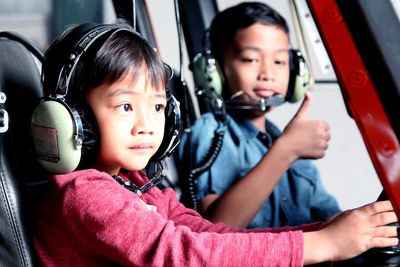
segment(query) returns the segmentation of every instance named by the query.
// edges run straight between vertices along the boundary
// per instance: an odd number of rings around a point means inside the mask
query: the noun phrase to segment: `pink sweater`
[[[42,200],[36,216],[37,230],[34,236],[34,244],[43,265],[48,266],[107,266],[117,263],[127,266],[297,266],[303,266],[303,235],[301,230],[311,230],[315,225],[303,226],[299,228],[289,228],[258,230],[237,230],[222,224],[212,224],[194,211],[186,208],[176,200],[174,190],[168,189],[162,191],[155,187],[140,197],[123,187],[109,175],[95,170],[83,170],[64,175],[55,175],[50,178],[50,190]],[[127,178],[140,187],[149,179],[141,172],[131,172]],[[144,204],[156,206],[156,211],[150,209]]]

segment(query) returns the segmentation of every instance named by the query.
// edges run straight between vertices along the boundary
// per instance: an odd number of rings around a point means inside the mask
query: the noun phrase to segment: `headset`
[[[42,80],[45,94],[49,95],[34,110],[31,121],[31,128],[34,146],[39,163],[48,171],[52,173],[68,173],[74,171],[81,162],[83,150],[87,144],[92,143],[95,147],[99,146],[97,133],[94,138],[86,135],[85,132],[98,132],[93,113],[91,119],[94,119],[94,125],[87,122],[86,114],[91,112],[89,107],[83,108],[66,102],[71,79],[82,55],[84,55],[93,44],[100,47],[116,33],[122,31],[131,33],[147,42],[140,34],[124,25],[108,24],[84,23],[74,28],[64,42],[68,43],[63,48],[64,54],[55,60],[59,61],[55,69],[48,71],[55,75],[49,75],[43,69]],[[166,116],[164,137],[159,149],[151,159],[153,161],[160,161],[166,157],[170,156],[179,143],[180,114],[178,102],[167,88],[167,105],[165,111]],[[95,129],[86,129],[94,126]]]
[[[294,49],[289,49],[289,57],[290,75],[288,89],[285,97],[278,94],[266,99],[261,99],[257,105],[246,105],[245,100],[240,103],[235,101],[226,101],[227,108],[248,109],[255,109],[263,111],[269,106],[276,106],[282,104],[286,101],[292,103],[296,102],[303,98],[305,93],[308,89],[310,81],[310,72],[307,64],[300,50]],[[212,54],[210,49],[206,48],[205,50],[195,56],[191,65],[192,70],[197,92],[197,95],[205,96],[211,99],[217,99],[221,98],[225,79],[220,67],[216,59]],[[236,102],[235,105],[229,105],[234,102]]]

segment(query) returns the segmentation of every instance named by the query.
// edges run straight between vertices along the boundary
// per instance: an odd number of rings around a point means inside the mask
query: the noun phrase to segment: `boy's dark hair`
[[[289,30],[286,21],[279,13],[269,6],[263,3],[257,2],[245,2],[226,9],[216,15],[211,24],[210,31],[210,42],[212,54],[214,55],[219,62],[222,62],[221,53],[226,48],[231,45],[235,35],[238,30],[251,26],[255,23],[259,23],[270,26],[275,26],[281,29],[288,34]]]
[[[152,47],[127,24],[114,24],[127,29],[111,34],[105,35],[97,39],[82,56],[71,78],[67,98],[76,97],[75,101],[81,99],[84,94],[103,83],[112,83],[121,78],[123,74],[130,70],[134,70],[132,80],[134,81],[141,72],[141,66],[148,67],[151,85],[157,88],[165,88],[168,78],[164,65],[161,59]],[[61,35],[50,45],[45,54],[45,59],[42,68],[42,76],[44,91],[44,95],[50,95],[56,87],[61,69],[69,60],[69,56],[73,48],[77,43],[82,34],[76,36],[83,24],[79,24],[68,29]]]
[[[83,126],[83,139],[81,160],[78,169],[84,169],[92,167],[98,155],[99,149],[99,136],[98,127],[94,115],[85,99],[85,95],[91,90],[104,83],[112,83],[119,80],[125,74],[131,70],[132,79],[133,83],[142,72],[145,66],[148,70],[149,81],[154,88],[165,89],[168,79],[166,69],[161,59],[152,47],[128,25],[122,24],[115,24],[128,30],[115,31],[100,37],[91,44],[88,49],[81,57],[71,77],[65,98],[65,102],[79,113]],[[85,28],[86,24],[79,24],[68,29],[61,35],[50,45],[45,54],[45,58],[42,67],[42,75],[43,87],[45,96],[53,95],[57,85],[61,70],[68,60],[72,50],[82,36],[82,28]]]

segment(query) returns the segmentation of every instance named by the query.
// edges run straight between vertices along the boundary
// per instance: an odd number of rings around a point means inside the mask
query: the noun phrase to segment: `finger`
[[[324,148],[322,149],[327,150],[329,146],[329,145],[326,141]],[[325,151],[324,154],[325,156]]]
[[[397,217],[395,213],[396,212],[383,212],[385,213],[381,213],[373,215],[373,222],[372,220],[373,225],[379,226],[386,225],[388,224],[397,222]]]
[[[302,119],[306,118],[307,115],[311,106],[312,102],[312,97],[310,92],[306,92],[305,95],[303,102],[296,114],[295,117],[295,118]]]
[[[373,237],[375,238],[371,238],[369,243],[368,246],[370,248],[376,247],[379,248],[387,247],[396,246],[400,243],[399,242],[398,238],[393,238],[377,237]]]
[[[362,211],[366,212],[367,215],[371,215],[375,214],[389,211],[393,211],[393,207],[390,201],[388,200],[384,200],[386,201],[380,201],[371,203],[366,205],[361,208]]]
[[[398,226],[380,226],[382,227],[377,227],[374,232],[374,236],[377,237],[388,237],[386,238],[393,237],[397,237],[397,234]]]
[[[326,135],[326,141],[329,141],[331,138],[331,134],[330,136],[329,131]]]

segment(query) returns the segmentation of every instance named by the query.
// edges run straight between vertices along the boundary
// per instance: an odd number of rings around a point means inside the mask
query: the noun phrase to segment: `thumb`
[[[310,92],[306,92],[305,95],[303,102],[301,105],[294,118],[300,119],[304,119],[306,118],[310,108],[312,104],[312,97]]]

